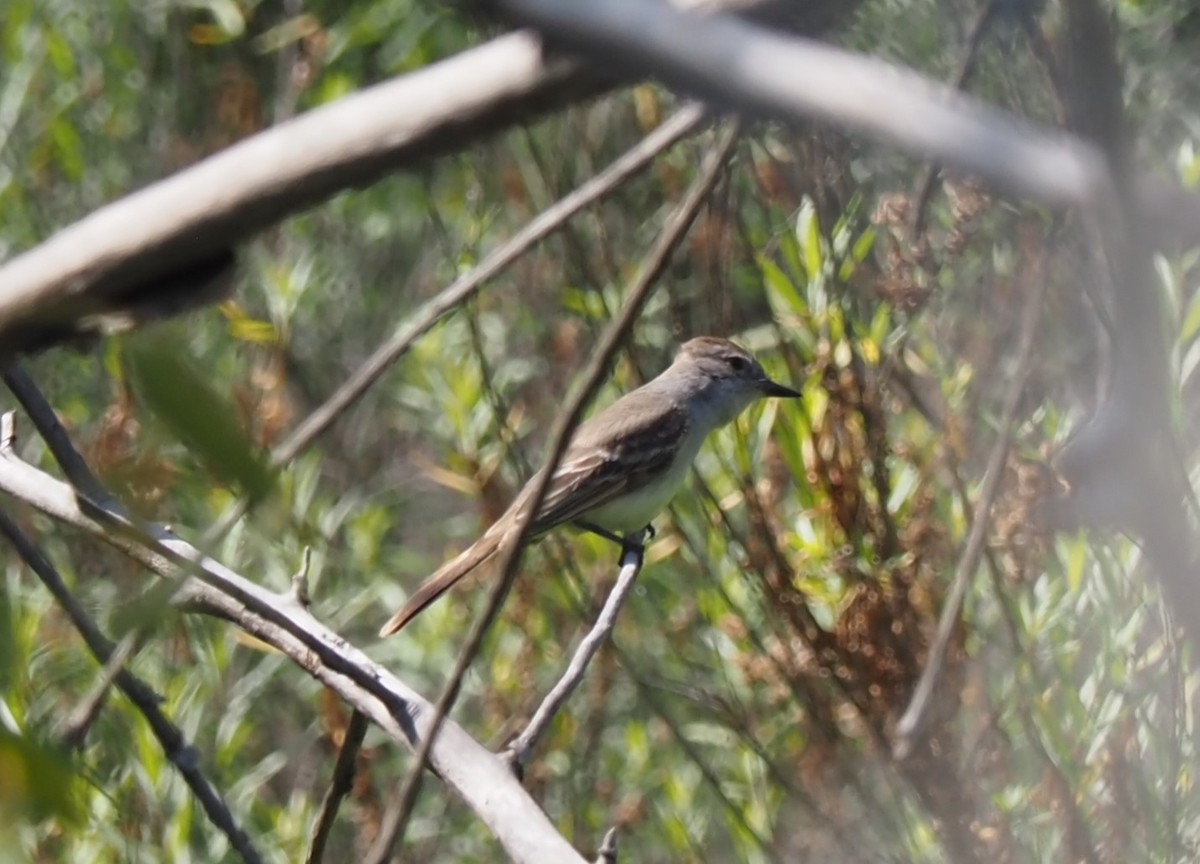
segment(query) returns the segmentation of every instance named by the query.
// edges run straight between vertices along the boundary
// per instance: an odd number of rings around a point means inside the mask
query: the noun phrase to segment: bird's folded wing
[[[559,524],[571,521],[594,509],[642,487],[670,469],[688,432],[689,417],[685,408],[644,412],[642,423],[636,414],[631,417],[632,423],[601,440],[597,432],[613,432],[612,428],[597,430],[593,420],[580,430],[558,466],[534,524],[533,534],[541,533]]]

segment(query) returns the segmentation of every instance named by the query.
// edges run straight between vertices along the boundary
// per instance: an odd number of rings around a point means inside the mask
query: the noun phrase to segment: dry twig
[[[617,616],[636,580],[643,562],[642,532],[627,539],[622,555],[620,572],[594,624],[581,642],[562,676],[541,703],[525,729],[507,749],[506,756],[519,774],[535,747],[558,711],[581,682],[591,660],[615,627]]]
[[[221,617],[280,651],[390,735],[416,748],[423,739],[422,726],[434,708],[416,692],[322,624],[288,594],[273,593],[215,561],[162,526],[134,519],[107,492],[100,501],[21,460],[11,446],[0,447],[0,489],[58,520],[75,527],[120,550],[162,577],[183,581],[173,601],[191,609]],[[550,860],[582,864],[583,859],[561,836],[501,760],[447,719],[429,755],[429,763],[489,828],[512,859],[520,864]],[[11,415],[4,415],[4,427],[12,429]]]
[[[512,584],[525,538],[547,490],[555,468],[588,401],[607,373],[611,362],[674,251],[683,238],[719,176],[737,140],[739,125],[733,122],[726,131],[682,200],[672,213],[641,268],[620,315],[611,322],[582,376],[582,384],[557,417],[549,438],[546,464],[525,508],[516,521],[516,529],[501,556],[500,577],[462,650],[437,705],[430,731],[396,799],[389,806],[379,840],[368,862],[384,862],[397,839],[401,838],[415,799],[429,746],[435,738],[438,725],[455,700],[462,681]]]
[[[196,797],[210,820],[227,838],[242,859],[250,864],[261,864],[261,858],[243,829],[238,825],[218,791],[200,769],[198,755],[179,729],[159,709],[160,698],[150,687],[120,665],[113,673],[114,682],[145,718],[168,759],[174,765]],[[56,569],[37,547],[4,512],[0,510],[0,529],[19,555],[41,580],[67,614],[98,662],[107,666],[118,655],[112,642],[106,638],[78,601],[71,593]],[[6,441],[0,451],[6,457],[11,450],[11,442]]]
[[[330,832],[343,799],[352,790],[358,755],[370,723],[363,713],[355,709],[350,716],[334,768],[330,784],[322,801],[314,827],[306,864],[320,864]]]
[[[272,463],[276,468],[286,465],[310,445],[423,335],[441,319],[473,296],[485,282],[496,276],[539,242],[558,230],[577,213],[609,194],[646,168],[663,152],[700,126],[707,114],[701,105],[692,104],[684,107],[600,173],[543,211],[513,237],[494,250],[477,265],[457,279],[405,320],[326,401],[307,416],[272,453]],[[243,499],[223,513],[206,534],[203,546],[207,546],[223,535],[249,508],[249,500]]]
[[[1034,337],[1041,317],[1048,280],[1044,269],[1030,294],[1023,310],[1014,371],[1006,392],[996,440],[987,460],[983,481],[973,520],[953,577],[951,589],[944,604],[925,666],[908,706],[895,728],[892,753],[898,759],[907,758],[927,718],[932,695],[941,673],[953,631],[958,622],[965,596],[983,554],[991,508],[999,491],[1016,417],[1032,357]]]

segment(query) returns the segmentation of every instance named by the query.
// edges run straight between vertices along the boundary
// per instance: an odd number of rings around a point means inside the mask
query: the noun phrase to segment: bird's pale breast
[[[686,436],[669,468],[639,488],[582,514],[580,519],[594,524],[614,533],[625,534],[642,529],[663,511],[680,488],[704,439],[704,435],[692,430]]]

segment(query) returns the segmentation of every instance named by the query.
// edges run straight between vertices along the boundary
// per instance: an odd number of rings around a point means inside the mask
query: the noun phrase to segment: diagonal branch
[[[593,0],[587,3],[562,3],[557,0],[493,0],[503,12],[544,32],[547,38],[597,62],[614,63],[631,74],[649,74],[676,88],[737,109],[792,120],[818,119],[837,123],[907,150],[980,175],[1006,189],[1053,206],[1084,204],[1113,195],[1104,159],[1095,147],[1081,140],[1040,129],[935,82],[887,64],[810,40],[777,33],[724,14],[698,15],[655,0]]]
[[[627,538],[617,579],[592,627],[581,642],[562,676],[540,704],[526,728],[508,748],[505,754],[515,769],[520,772],[556,714],[581,682],[591,660],[615,627],[617,616],[633,586],[642,566],[641,535]]]
[[[596,91],[595,79],[581,74],[578,62],[545,57],[537,36],[514,32],[402,77],[372,87],[278,125],[230,147],[170,177],[100,209],[0,268],[0,343],[10,350],[31,347],[75,329],[82,319],[103,311],[134,295],[149,291],[190,265],[214,259],[261,230],[344,189],[366,185],[399,168],[460,147],[479,136]]]
[[[1006,392],[997,437],[987,461],[979,500],[975,506],[974,518],[954,573],[951,589],[941,612],[933,643],[930,647],[927,661],[908,706],[894,729],[893,752],[897,759],[904,759],[910,753],[927,719],[934,689],[940,677],[953,631],[958,622],[966,592],[983,555],[992,506],[999,491],[1016,418],[1033,354],[1034,337],[1040,321],[1049,280],[1043,259],[1041,270],[1023,310],[1014,370]]]
[[[338,753],[330,785],[322,801],[314,829],[306,864],[321,864],[327,841],[342,800],[352,790],[358,755],[369,725],[367,718],[355,708],[352,712],[343,736],[343,741]]]
[[[61,739],[68,747],[77,748],[82,747],[87,734],[107,700],[108,695],[117,678],[125,668],[132,656],[137,642],[135,634],[127,634],[114,648],[102,667],[100,678],[93,685],[87,696],[83,700],[62,723],[59,733]]]
[[[321,405],[307,416],[272,452],[272,464],[278,467],[288,464],[322,434],[437,322],[475,294],[483,284],[500,273],[538,243],[558,230],[577,213],[611,193],[649,166],[659,155],[699,127],[707,116],[703,106],[693,103],[683,107],[604,170],[540,213],[516,234],[427,302],[399,326],[390,338],[377,347],[370,357]],[[245,498],[224,512],[206,534],[205,546],[221,536],[246,512],[249,504]]]
[[[101,208],[0,267],[0,353],[27,350],[76,333],[135,325],[139,308],[159,306],[166,315],[206,301],[227,282],[233,263],[233,249],[259,232],[346,189],[367,186],[392,173],[462,149],[471,142],[601,94],[629,81],[608,63],[594,68],[546,50],[537,35],[527,31],[506,34],[416,71],[363,90],[264,130],[167,178]],[[750,16],[775,8],[788,14],[792,28],[815,30],[831,27],[845,17],[824,7],[856,5],[848,0],[719,0]]]
[[[121,665],[116,665],[112,679],[145,718],[168,759],[174,764],[214,825],[227,836],[231,845],[248,864],[262,864],[262,859],[241,827],[237,824],[220,794],[200,770],[198,756],[181,731],[160,710],[158,696],[151,688]],[[68,589],[59,573],[33,542],[26,536],[4,511],[0,509],[0,531],[64,609],[97,661],[106,666],[120,655]],[[11,440],[6,438],[0,445],[6,453],[11,450]]]
[[[194,576],[183,583],[175,599],[193,609],[223,618],[280,651],[394,738],[415,747],[424,739],[433,707],[422,696],[322,624],[288,595],[270,592],[207,556],[163,527],[134,520],[117,505],[92,500],[78,490],[21,460],[11,447],[0,447],[0,489],[58,520],[84,531],[125,553],[159,575],[174,580]],[[563,838],[501,760],[451,721],[446,721],[429,756],[429,763],[489,828],[511,858],[519,864],[546,861],[582,864],[583,859]]]
[[[643,264],[621,312],[608,326],[582,377],[581,385],[556,418],[549,437],[548,456],[523,512],[518,515],[513,532],[500,556],[500,577],[461,651],[437,705],[437,712],[431,722],[431,730],[385,819],[386,833],[383,828],[368,862],[385,861],[396,840],[402,837],[408,816],[414,803],[428,750],[436,736],[438,725],[455,702],[464,676],[496,617],[514,579],[523,545],[573,430],[580,420],[585,407],[607,373],[611,363],[675,250],[684,237],[718,178],[735,146],[741,125],[735,121],[729,125],[685,195],[670,216]]]

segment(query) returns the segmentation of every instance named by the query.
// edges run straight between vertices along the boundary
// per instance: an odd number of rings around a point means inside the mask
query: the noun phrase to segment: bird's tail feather
[[[489,530],[473,545],[443,565],[417,588],[398,612],[389,619],[379,632],[380,637],[387,637],[402,629],[408,622],[473,570],[494,555],[500,548],[503,532]]]

